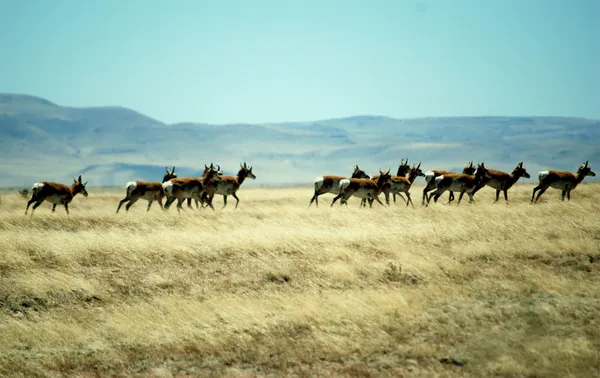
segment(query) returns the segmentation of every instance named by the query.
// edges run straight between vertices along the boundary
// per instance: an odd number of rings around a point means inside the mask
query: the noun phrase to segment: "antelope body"
[[[235,208],[237,209],[239,203],[239,199],[236,194],[236,193],[246,178],[256,179],[256,177],[252,171],[252,167],[248,167],[244,161],[244,165],[240,164],[240,169],[238,172],[237,176],[221,176],[220,181],[211,181],[205,188],[205,190],[202,196],[203,201],[212,204],[212,201],[215,194],[223,195],[223,202],[224,200],[223,209],[227,204],[227,198],[229,194],[236,199],[236,204]]]
[[[427,198],[427,193],[435,189],[436,187],[436,183],[435,179],[441,175],[458,174],[455,172],[443,170],[430,170],[425,173],[425,177],[426,185],[423,190],[422,205],[424,205]],[[463,169],[462,174],[473,175],[476,170],[471,160]],[[452,189],[449,194],[449,203],[453,201],[454,197]]]
[[[542,171],[538,173],[539,185],[533,189],[531,202],[533,203],[537,202],[540,196],[550,187],[557,189],[562,191],[562,199],[564,202],[565,195],[570,202],[570,192],[576,188],[579,183],[581,183],[586,176],[596,176],[596,174],[592,171],[587,160],[585,163],[581,165],[575,174],[567,171],[562,171],[554,170]],[[537,197],[535,197],[536,192],[538,192]]]
[[[131,206],[140,199],[148,200],[147,213],[150,209],[153,201],[158,201],[160,208],[164,210],[162,200],[165,194],[162,184],[170,179],[177,178],[175,171],[175,167],[173,167],[171,171],[165,166],[166,172],[161,183],[157,182],[151,182],[138,180],[129,182],[126,185],[126,196],[120,201],[116,211],[118,213],[122,205],[126,202],[128,202],[125,208],[127,212]]]
[[[177,209],[180,213],[182,203],[188,198],[200,200],[206,186],[211,180],[220,181],[222,173],[218,165],[217,165],[216,169],[211,162],[210,168],[205,165],[205,174],[201,177],[196,177],[174,178],[163,183],[162,186],[168,199],[165,204],[165,208],[169,209],[172,203],[177,199]],[[214,208],[210,202],[209,205],[214,211]]]
[[[352,196],[355,196],[362,199],[368,199],[371,207],[374,199],[383,206],[386,206],[379,200],[378,196],[381,192],[384,186],[390,179],[392,175],[389,174],[390,170],[384,173],[380,170],[380,174],[377,180],[358,178],[342,179],[339,184],[340,188],[339,194],[333,199],[331,206],[333,206],[337,200],[341,198],[346,201]]]
[[[503,192],[506,203],[508,203],[507,192],[521,177],[530,178],[529,174],[523,166],[523,162],[519,162],[511,174],[501,171],[492,169],[488,169],[488,172],[491,177],[488,181],[483,182],[478,185],[472,193],[473,195],[480,189],[486,185],[496,190],[496,198],[494,202],[498,202],[501,190]]]
[[[420,168],[421,163],[419,163],[418,166],[414,166],[410,168],[408,173],[408,177],[403,175],[391,176],[390,180],[386,185],[392,193],[403,193],[407,196],[406,207],[410,204],[414,207],[409,191],[416,177],[421,176],[425,176]]]
[[[406,199],[402,195],[400,192],[394,190],[391,186],[391,180],[389,183],[385,184],[382,190],[385,197],[386,203],[389,207],[390,202],[389,199],[389,194],[392,193],[393,197],[393,202],[396,203],[396,195],[399,195],[405,203],[407,203]],[[408,163],[408,159],[404,160],[403,158],[397,172],[397,175],[392,177],[392,181],[397,176],[404,177],[407,175],[410,170],[410,167]],[[361,206],[366,206],[366,199],[361,200]],[[370,178],[376,181],[379,175],[375,175]]]
[[[73,178],[74,182],[70,187],[60,183],[43,181],[45,182],[34,183],[31,190],[32,195],[31,199],[28,201],[25,213],[26,215],[31,204],[35,203],[33,206],[31,216],[33,216],[35,209],[41,205],[46,200],[54,205],[52,207],[52,212],[55,212],[55,209],[58,204],[62,204],[65,208],[67,214],[69,214],[68,204],[71,202],[75,195],[82,193],[86,198],[88,194],[85,187],[88,182],[82,183],[81,174],[78,179]]]
[[[325,175],[316,178],[314,182],[314,194],[310,201],[309,208],[314,201],[318,208],[318,196],[326,193],[339,194],[340,190],[340,181],[348,178],[343,176],[329,175]],[[357,178],[368,179],[371,177],[368,175],[356,165],[355,165],[353,173],[351,178]],[[346,201],[342,198],[341,204],[346,203]]]
[[[470,198],[470,203],[474,201],[473,196],[473,192],[477,186],[483,181],[491,178],[488,172],[487,167],[486,169],[483,162],[477,166],[474,176],[462,173],[463,174],[452,173],[439,176],[435,178],[435,185],[437,189],[432,193],[430,195],[427,202],[428,205],[432,197],[434,197],[434,202],[447,190],[461,192],[458,201],[459,205],[464,194],[467,193]]]

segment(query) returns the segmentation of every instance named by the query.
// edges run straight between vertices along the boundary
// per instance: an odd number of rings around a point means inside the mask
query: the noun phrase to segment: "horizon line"
[[[62,105],[40,96],[27,93],[22,93],[0,92],[0,96],[7,96],[28,97],[45,102],[53,106],[64,108],[79,109],[93,109],[112,108],[128,110],[153,120],[164,125],[193,124],[199,124],[215,126],[246,125],[258,125],[262,126],[310,123],[328,121],[346,120],[354,118],[365,118],[369,117],[376,118],[384,118],[401,121],[410,120],[442,119],[447,118],[543,118],[574,118],[600,122],[600,119],[583,116],[545,115],[493,115],[489,114],[483,115],[447,115],[427,116],[397,117],[381,114],[368,114],[368,113],[343,116],[334,116],[308,120],[267,121],[255,122],[238,121],[219,123],[210,123],[199,121],[179,121],[171,123],[167,123],[147,114],[132,108],[120,105],[98,105],[80,106]]]

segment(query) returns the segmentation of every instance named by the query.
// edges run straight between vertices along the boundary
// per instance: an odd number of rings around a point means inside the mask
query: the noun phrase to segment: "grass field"
[[[421,185],[412,189],[416,209],[405,208],[402,202],[387,209],[374,202],[372,209],[358,209],[359,199],[352,198],[348,207],[329,207],[333,194],[320,196],[320,208],[307,208],[313,189],[240,189],[240,207],[234,211],[233,200],[221,211],[222,197],[215,197],[216,212],[207,209],[177,212],[174,206],[164,214],[155,203],[148,214],[145,201],[138,201],[129,212],[114,213],[125,189],[95,191],[89,187],[89,197],[77,196],[70,205],[71,217],[60,206],[53,215],[47,202],[38,208],[33,217],[23,215],[27,201],[15,191],[0,192],[0,376],[117,375],[167,376],[181,374],[229,376],[438,376],[583,377],[600,375],[600,184],[581,184],[572,194],[571,202],[560,202],[560,191],[549,189],[535,206],[529,203],[533,185],[522,184],[509,191],[510,204],[493,204],[494,191],[486,187],[476,194],[476,204],[444,205],[421,207]]]

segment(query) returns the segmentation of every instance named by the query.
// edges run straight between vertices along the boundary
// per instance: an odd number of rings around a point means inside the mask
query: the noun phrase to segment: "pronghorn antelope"
[[[33,216],[34,210],[46,200],[53,204],[52,208],[52,212],[55,212],[56,205],[60,204],[64,205],[67,214],[69,214],[68,205],[76,194],[81,193],[87,198],[88,194],[86,187],[87,182],[83,183],[81,175],[80,174],[78,179],[73,178],[74,182],[70,187],[60,183],[52,182],[45,182],[35,183],[32,187],[31,191],[32,195],[31,199],[28,201],[25,213],[26,215],[29,208],[32,203],[35,203],[32,209],[31,217]]]
[[[492,179],[482,161],[477,168],[474,175],[451,173],[442,175],[435,178],[435,186],[437,189],[429,195],[427,202],[427,206],[433,196],[434,198],[434,202],[447,190],[461,192],[458,201],[458,206],[466,192],[470,198],[469,203],[474,202],[473,196],[473,192],[477,185],[486,180]]]
[[[388,187],[390,192],[399,194],[403,193],[407,196],[406,207],[410,204],[414,207],[414,204],[410,196],[409,191],[415,179],[420,176],[424,176],[424,174],[420,168],[421,162],[415,167],[414,163],[412,168],[409,168],[408,177],[403,175],[391,176],[391,178],[387,184],[383,187]],[[370,199],[371,204],[374,201]]]
[[[406,200],[401,193],[391,190],[390,183],[383,186],[382,191],[385,197],[386,203],[389,207],[390,202],[389,199],[389,194],[392,193],[393,197],[393,202],[396,203],[396,195],[400,196],[406,204]],[[408,173],[410,169],[410,167],[408,163],[408,159],[405,160],[403,159],[400,164],[397,172],[397,176],[405,177]],[[366,199],[362,199],[360,206],[362,207],[366,207]],[[379,175],[375,175],[370,178],[376,181]],[[392,176],[392,178],[396,176]]]
[[[530,178],[529,174],[523,166],[523,162],[519,162],[511,174],[501,171],[492,169],[488,169],[489,174],[492,178],[488,181],[484,181],[477,185],[477,187],[473,190],[472,195],[474,194],[486,185],[492,188],[496,189],[496,198],[494,202],[498,202],[501,190],[503,192],[506,203],[508,203],[507,192],[521,177]]]
[[[256,177],[252,171],[252,167],[248,167],[244,161],[243,165],[240,163],[240,169],[236,177],[232,176],[222,176],[220,181],[214,181],[209,183],[205,188],[202,198],[203,202],[211,203],[215,194],[223,195],[223,209],[227,204],[227,199],[228,195],[232,195],[236,200],[236,204],[235,208],[237,209],[239,203],[239,199],[236,194],[237,191],[245,180],[247,178],[256,179]]]
[[[116,211],[118,213],[122,205],[126,202],[128,202],[125,208],[127,212],[131,206],[140,199],[148,200],[147,213],[150,209],[153,202],[157,200],[162,210],[163,208],[162,200],[165,194],[161,184],[173,178],[177,178],[177,174],[175,172],[175,167],[173,167],[171,171],[165,166],[166,172],[163,178],[162,183],[156,182],[140,181],[140,180],[128,182],[126,185],[126,196],[120,201]]]
[[[206,186],[211,180],[220,181],[222,173],[219,166],[215,167],[212,162],[209,168],[205,166],[208,170],[206,174],[201,177],[193,177],[177,178],[171,179],[163,183],[162,186],[168,199],[167,200],[164,207],[169,210],[171,204],[177,199],[177,209],[179,213],[182,207],[181,206],[185,199],[190,198],[200,200]],[[214,207],[209,202],[209,206],[214,209]]]
[[[187,198],[187,207],[191,209],[193,209],[192,204],[191,206],[192,200],[192,198]],[[203,174],[202,172],[202,177],[203,177],[207,174],[210,169],[205,163],[205,168]],[[200,208],[199,207],[199,202],[201,202],[197,199],[194,199],[196,205],[196,209]],[[203,198],[204,194],[204,192],[202,195]],[[203,203],[203,200],[202,201]]]
[[[340,190],[338,195],[332,200],[331,208],[337,200],[341,198],[346,201],[352,196],[355,196],[362,199],[368,199],[371,207],[374,199],[383,206],[387,207],[379,200],[378,196],[381,192],[384,185],[391,179],[390,169],[386,172],[382,172],[380,168],[380,174],[377,180],[358,178],[342,179],[339,183]]]
[[[314,194],[309,204],[309,208],[314,201],[318,208],[318,196],[326,193],[339,194],[340,187],[339,186],[340,181],[347,178],[343,176],[329,175],[325,175],[316,178],[314,182]],[[355,165],[353,173],[351,178],[368,179],[371,177],[368,175],[356,165]],[[347,203],[342,199],[341,204]]]
[[[596,176],[596,174],[592,171],[588,161],[580,166],[576,174],[566,171],[549,170],[538,172],[539,184],[533,190],[531,203],[537,202],[540,196],[550,187],[561,190],[562,192],[562,199],[564,202],[565,195],[570,202],[570,192],[576,188],[579,183],[581,183],[586,176]],[[539,191],[536,198],[534,202],[534,197],[537,191]]]
[[[455,172],[443,170],[430,170],[425,173],[425,179],[426,185],[423,190],[422,205],[424,205],[427,198],[427,193],[435,189],[435,179],[441,175],[454,174],[458,174]],[[476,169],[473,165],[472,160],[463,168],[462,174],[473,175]],[[449,191],[449,203],[454,200],[454,196],[453,191]]]

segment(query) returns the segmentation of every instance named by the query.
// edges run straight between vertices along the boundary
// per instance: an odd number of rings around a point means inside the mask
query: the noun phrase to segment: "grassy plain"
[[[405,208],[402,202],[385,209],[375,202],[372,209],[358,209],[358,199],[352,198],[348,207],[329,207],[333,194],[320,196],[320,208],[308,207],[312,188],[240,189],[240,206],[235,212],[231,196],[228,207],[221,211],[222,198],[215,197],[216,210],[161,211],[156,203],[148,214],[144,200],[136,203],[128,213],[114,214],[124,189],[90,191],[88,199],[78,195],[70,205],[71,217],[60,206],[53,215],[47,202],[38,208],[33,217],[23,215],[27,201],[15,191],[0,192],[0,376],[119,375],[168,376],[182,374],[221,376],[468,376],[577,377],[600,376],[600,184],[583,184],[573,192],[571,202],[560,202],[560,192],[549,189],[535,206],[529,203],[533,185],[522,184],[509,191],[510,204],[493,204],[494,190],[485,188],[477,194],[475,204],[420,206],[421,185],[412,189],[416,209]]]

